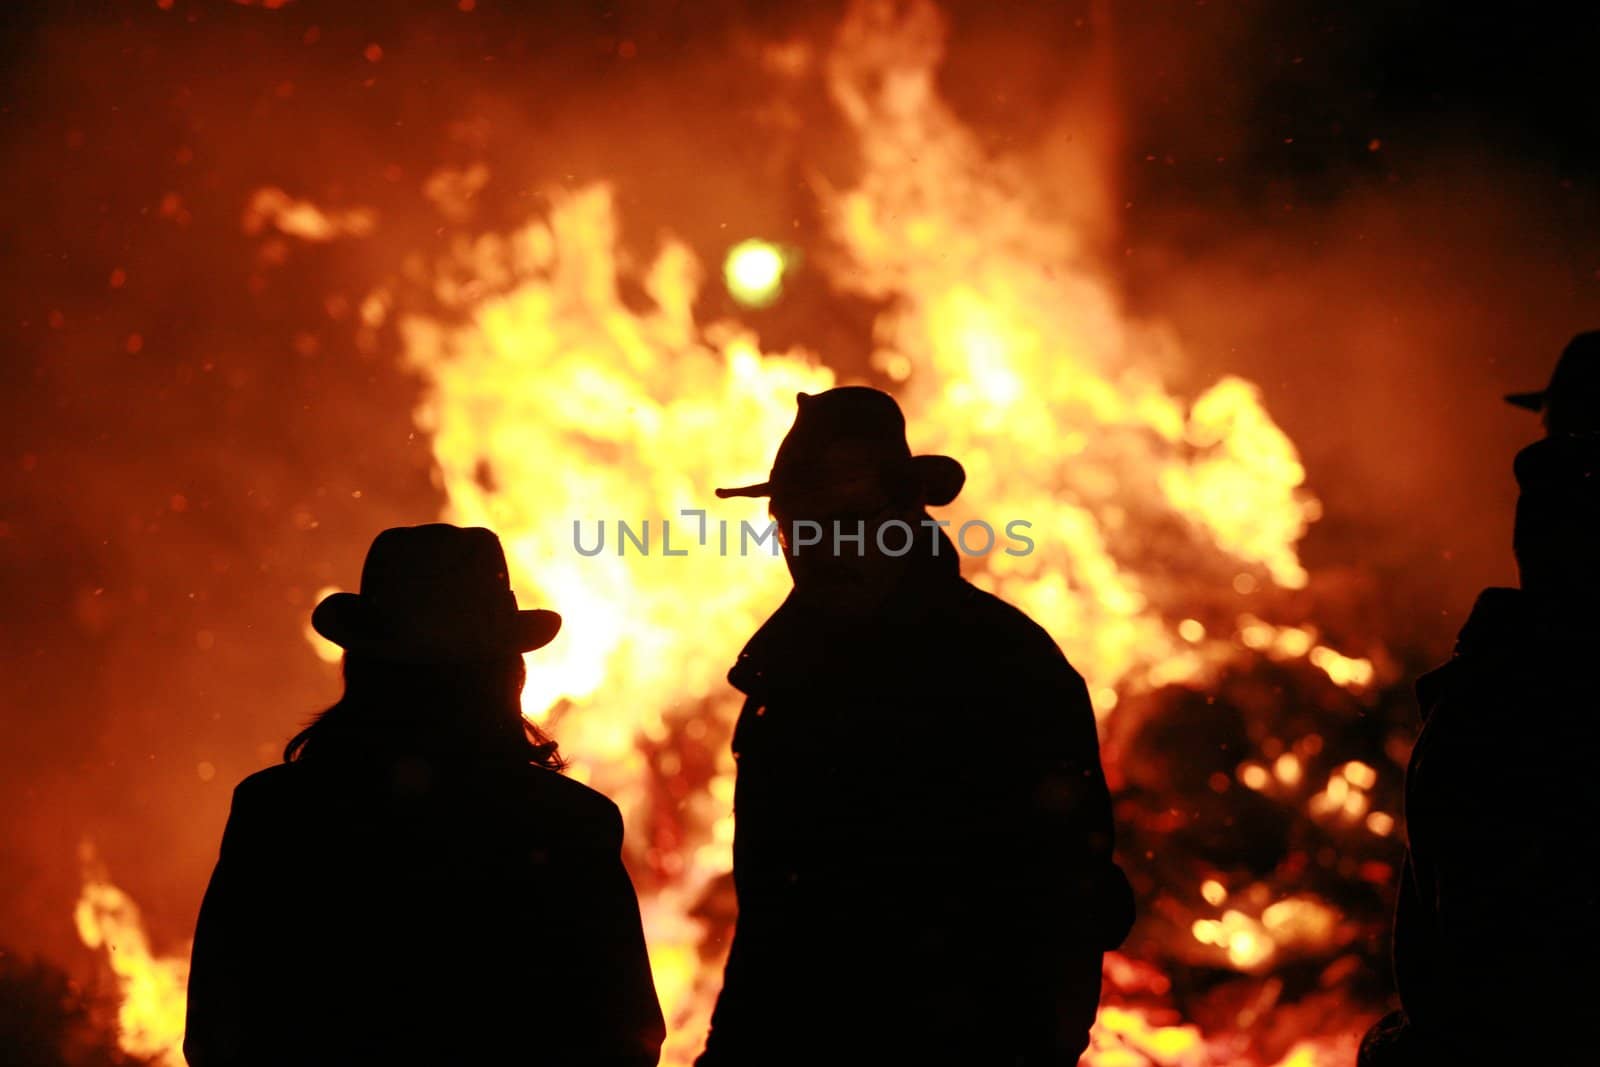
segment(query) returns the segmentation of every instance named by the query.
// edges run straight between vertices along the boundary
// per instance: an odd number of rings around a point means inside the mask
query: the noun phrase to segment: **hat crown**
[[[817,394],[797,393],[797,417],[778,449],[767,482],[715,491],[718,497],[769,496],[797,487],[826,483],[839,476],[841,466],[866,468],[880,477],[907,480],[918,487],[926,505],[942,506],[957,497],[966,476],[958,461],[943,455],[912,455],[906,439],[906,422],[897,401],[886,392],[866,386],[842,386]]]
[[[906,461],[912,456],[907,442],[904,417],[896,401],[886,393],[866,386],[845,386],[815,394],[797,393],[797,414],[794,424],[779,446],[772,469],[774,481],[785,480],[801,469],[818,461],[829,448],[846,441],[863,447],[871,457],[882,462]]]
[[[510,587],[505,555],[498,539],[489,529],[430,524],[385,530],[375,538],[364,563],[359,594],[338,592],[325,597],[312,612],[312,625],[322,636],[346,649],[389,660],[420,662],[458,662],[529,651],[546,645],[560,629],[560,615],[547,609],[520,610]]]
[[[365,560],[359,594],[378,610],[397,617],[506,615],[517,611],[516,599],[510,588],[506,557],[497,535],[482,527],[464,528],[439,523],[385,530],[376,537]]]
[[[1555,434],[1592,434],[1600,432],[1600,331],[1589,331],[1578,335],[1565,347],[1553,373],[1545,395],[1544,409],[1548,428]]]

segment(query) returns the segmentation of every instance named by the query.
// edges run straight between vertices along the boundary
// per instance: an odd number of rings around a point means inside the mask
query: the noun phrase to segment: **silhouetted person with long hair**
[[[1072,1064],[1085,1047],[1100,995],[1102,953],[1120,943],[1132,923],[1132,892],[1113,859],[1113,822],[1087,688],[1046,632],[1016,609],[961,579],[955,547],[925,511],[954,499],[966,475],[949,456],[911,456],[899,407],[885,392],[851,386],[799,397],[798,418],[780,447],[768,482],[717,494],[770,497],[795,589],[744,649],[728,677],[747,696],[733,738],[736,766],[734,870],[739,916],[701,1067],[763,1067],[793,1064]]]
[[[250,776],[236,788],[219,860],[203,903],[193,946],[185,1053],[194,1067],[221,1065],[507,1064],[647,1067],[656,1063],[665,1031],[647,960],[636,896],[619,857],[623,830],[619,810],[607,798],[563,776],[556,744],[522,716],[523,654],[552,640],[561,623],[555,612],[517,609],[500,543],[490,531],[437,525],[387,530],[374,541],[363,570],[360,594],[333,594],[317,606],[312,625],[344,649],[345,695],[288,744],[283,764]]]
[[[1394,936],[1394,968],[1402,1008],[1373,1027],[1362,1046],[1361,1067],[1428,1065],[1572,1065],[1595,1061],[1588,1022],[1600,1000],[1600,883],[1591,854],[1600,822],[1600,794],[1593,777],[1600,744],[1600,337],[1587,332],[1569,344],[1546,391],[1507,398],[1544,413],[1548,436],[1518,453],[1513,467],[1520,490],[1513,537],[1521,588],[1484,590],[1461,632],[1453,659],[1417,683],[1424,724],[1412,753],[1404,790],[1408,849],[1400,885]]]

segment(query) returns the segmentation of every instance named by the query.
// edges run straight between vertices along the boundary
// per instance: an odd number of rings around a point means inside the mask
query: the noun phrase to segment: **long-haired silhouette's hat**
[[[1511,394],[1505,398],[1511,404],[1542,413],[1547,431],[1554,436],[1600,434],[1600,330],[1577,334],[1564,348],[1547,387],[1541,391]]]
[[[509,584],[507,562],[497,535],[484,528],[461,528],[445,523],[386,529],[375,538],[364,563],[359,594],[337,592],[323,599],[314,610],[311,624],[319,634],[347,650],[385,660],[424,663],[464,662],[530,651],[548,643],[561,628],[561,615],[549,610],[520,610]]]
[[[934,506],[946,505],[957,496],[966,478],[963,468],[955,459],[942,455],[913,455],[907,443],[904,416],[891,395],[869,387],[847,385],[817,394],[797,393],[798,410],[793,426],[780,444],[767,482],[732,488],[717,488],[716,495],[721,498],[773,496],[792,488],[813,486],[828,476],[819,458],[831,446],[844,441],[864,447],[867,463],[875,465],[880,478],[909,481],[920,493],[923,503]]]

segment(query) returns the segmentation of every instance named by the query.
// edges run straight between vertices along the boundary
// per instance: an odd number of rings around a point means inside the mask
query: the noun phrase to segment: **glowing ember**
[[[257,191],[243,215],[242,227],[247,234],[258,234],[269,225],[284,234],[310,241],[329,241],[341,236],[362,236],[372,231],[376,220],[370,211],[359,208],[337,213],[326,211],[307,201],[294,199],[281,189],[268,187]]]

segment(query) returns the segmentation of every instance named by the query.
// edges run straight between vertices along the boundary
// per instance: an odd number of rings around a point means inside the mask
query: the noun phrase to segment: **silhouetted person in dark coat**
[[[1596,1060],[1587,1023],[1600,1001],[1600,888],[1591,854],[1600,822],[1600,791],[1594,783],[1594,761],[1600,749],[1600,333],[1589,333],[1569,344],[1547,392],[1508,398],[1544,412],[1549,436],[1518,453],[1514,467],[1520,489],[1514,541],[1522,588],[1484,590],[1460,635],[1453,659],[1417,683],[1425,723],[1412,753],[1405,789],[1408,846],[1396,914],[1394,967],[1402,1008],[1373,1027],[1362,1046],[1361,1067],[1424,1065],[1573,1065]]]
[[[800,396],[797,421],[780,448],[769,482],[718,495],[770,495],[795,587],[791,595],[746,646],[728,677],[747,696],[733,740],[736,757],[734,872],[740,914],[701,1067],[801,1064],[1075,1064],[1097,1011],[1103,952],[1119,944],[1132,923],[1132,892],[1113,860],[1113,823],[1087,688],[1046,632],[1016,609],[961,579],[955,547],[928,519],[925,508],[949,503],[965,480],[960,464],[944,456],[910,456],[901,412],[889,395],[863,387]],[[832,541],[835,522],[845,536],[863,533],[862,543]]]
[[[645,950],[637,899],[620,859],[623,824],[611,800],[561,775],[556,746],[521,716],[522,653],[546,644],[561,626],[555,612],[517,609],[498,538],[487,530],[435,525],[384,531],[374,542],[363,571],[360,595],[333,594],[312,615],[316,630],[345,648],[345,696],[288,745],[285,762],[240,783],[195,933],[184,1051],[192,1065],[514,1064],[643,1067],[656,1064],[664,1029]]]

